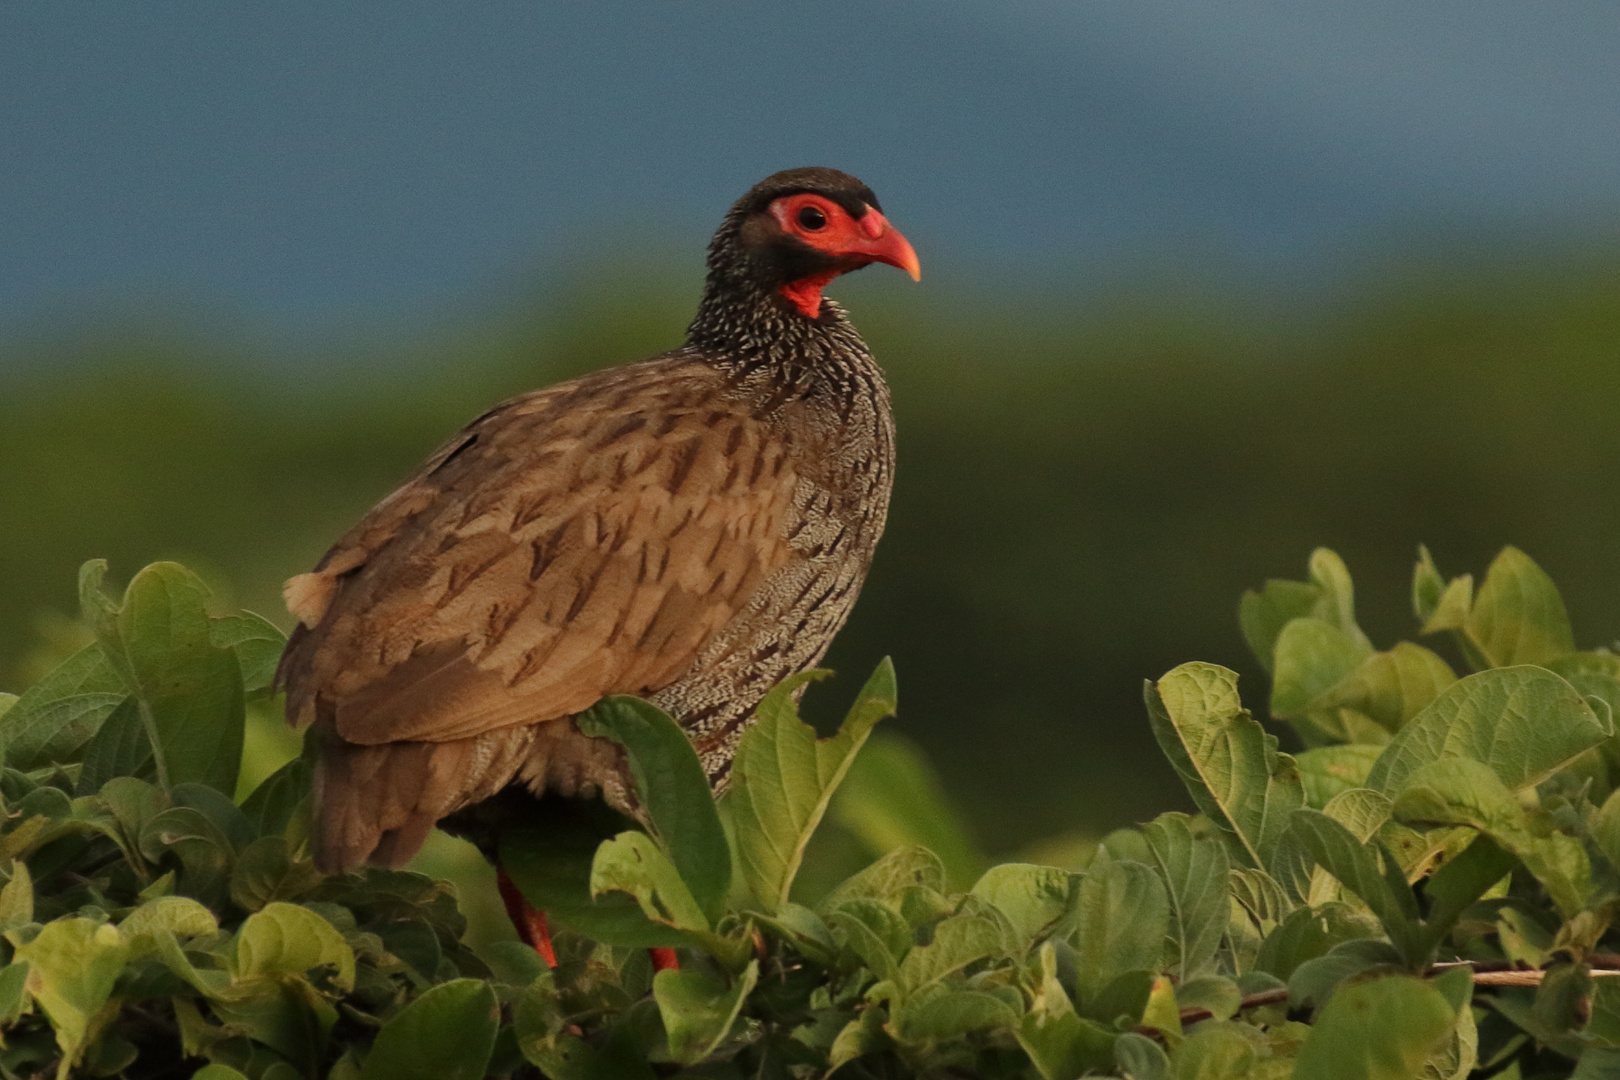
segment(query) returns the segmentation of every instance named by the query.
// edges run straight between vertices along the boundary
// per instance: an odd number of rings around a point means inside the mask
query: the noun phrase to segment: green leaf
[[[1177,1048],[1172,1058],[1178,1080],[1246,1080],[1255,1075],[1257,1060],[1256,1040],[1246,1034],[1247,1029],[1241,1024],[1206,1022],[1198,1027],[1189,1038]]]
[[[194,574],[174,562],[149,564],[130,582],[121,607],[115,607],[99,590],[106,563],[96,560],[81,569],[81,602],[103,650],[138,701],[162,787],[193,781],[209,785],[229,797],[234,794],[244,740],[244,694],[241,670],[233,653],[212,644],[206,604],[208,590]]]
[[[1413,772],[1395,802],[1396,817],[1410,823],[1468,825],[1481,831],[1519,859],[1544,886],[1563,915],[1568,919],[1583,909],[1592,889],[1591,870],[1584,848],[1577,838],[1557,833],[1542,836],[1533,831],[1521,804],[1487,765],[1467,759],[1449,759],[1429,763]],[[1455,879],[1459,888],[1470,889],[1499,861],[1492,855],[1484,868],[1475,868],[1469,876]],[[1504,869],[1479,888],[1481,892],[1503,876]],[[1490,851],[1483,849],[1477,857],[1484,861]]]
[[[585,822],[567,821],[553,828],[504,830],[500,838],[499,861],[528,900],[554,921],[604,943],[632,947],[672,947],[689,943],[680,932],[648,918],[633,895],[614,891],[594,898],[591,891],[593,863],[599,845],[608,838]],[[603,810],[599,815],[622,827],[626,819]],[[593,824],[608,825],[607,820]]]
[[[828,1067],[835,1071],[843,1065],[866,1055],[878,1052],[892,1045],[892,1041],[885,1030],[883,1013],[880,1009],[868,1008],[859,1013],[856,1018],[848,1022],[836,1037],[828,1053]]]
[[[1263,870],[1276,855],[1290,812],[1304,803],[1303,790],[1292,757],[1277,752],[1277,742],[1240,704],[1235,673],[1218,665],[1191,663],[1178,666],[1144,691],[1154,735],[1201,811],[1213,821],[1222,834],[1236,863]]]
[[[1101,866],[1093,865],[1080,884],[1076,916],[1077,996],[1081,1012],[1116,978],[1131,971],[1159,972],[1170,918],[1169,901],[1159,877],[1148,867],[1138,863],[1110,860]]]
[[[714,977],[700,971],[671,969],[658,972],[653,981],[653,994],[664,1022],[671,1057],[684,1064],[694,1064],[714,1053],[730,1034],[748,996],[758,981],[758,963],[752,959],[745,970],[729,987]]]
[[[1077,1003],[1083,1015],[1115,1030],[1125,1030],[1139,1025],[1156,1026],[1146,1015],[1152,1002],[1156,978],[1153,972],[1148,970],[1133,970],[1116,976],[1094,996],[1083,998]],[[1164,984],[1167,997],[1173,998],[1167,980]]]
[[[1600,853],[1606,858],[1612,867],[1620,868],[1620,787],[1607,797],[1590,824],[1590,837]]]
[[[85,918],[66,918],[47,923],[31,941],[21,942],[12,931],[15,963],[28,965],[27,990],[48,1015],[63,1056],[58,1072],[59,1080],[66,1077],[87,1046],[111,1017],[108,998],[129,954],[117,928]]]
[[[633,697],[617,696],[604,699],[576,719],[582,734],[610,738],[624,747],[640,804],[655,835],[708,924],[714,922],[724,911],[732,875],[730,850],[707,777],[690,741],[673,719],[652,704]]]
[[[209,786],[195,783],[176,784],[170,794],[174,805],[193,809],[200,813],[218,830],[233,851],[239,851],[258,837],[250,822],[230,797]]]
[[[900,1008],[895,1024],[900,1038],[910,1041],[928,1041],[939,1042],[960,1039],[972,1032],[992,1029],[1019,1030],[1022,1018],[1020,1013],[1007,1001],[993,994],[970,990],[948,990],[943,992],[908,1001]]]
[[[93,799],[106,811],[105,818],[111,819],[103,830],[120,848],[138,874],[145,872],[145,858],[141,850],[141,836],[149,821],[171,805],[169,797],[151,784],[135,778],[117,777],[105,783]],[[90,820],[105,820],[99,814]]]
[[[805,672],[775,686],[756,707],[754,724],[743,734],[733,765],[730,797],[741,871],[750,889],[771,914],[784,905],[809,841],[822,819],[834,794],[877,721],[895,713],[897,697],[892,663],[886,658],[866,683],[836,736],[818,741],[813,728],[799,719],[793,692],[807,680],[823,676],[823,671]]]
[[[1352,579],[1342,559],[1330,549],[1321,547],[1313,550],[1308,563],[1309,577],[1319,591],[1311,613],[1313,617],[1323,620],[1359,642],[1370,652],[1371,648],[1355,619]]]
[[[945,870],[938,857],[926,848],[914,846],[894,849],[835,888],[822,902],[818,909],[824,913],[833,910],[849,900],[861,897],[875,899],[897,910],[906,891],[913,888],[922,888],[938,892],[945,888]]]
[[[1142,828],[1154,866],[1166,886],[1169,914],[1164,969],[1180,982],[1202,973],[1212,962],[1230,917],[1229,864],[1224,847],[1212,836],[1194,834],[1191,818],[1179,813],[1166,813]]]
[[[1178,1007],[1184,1009],[1202,1008],[1208,1010],[1214,1019],[1223,1020],[1232,1017],[1239,1011],[1243,994],[1236,982],[1223,976],[1207,975],[1186,981],[1175,988],[1175,999]]]
[[[1040,948],[1041,982],[1017,1031],[1018,1040],[1043,1080],[1072,1080],[1084,1073],[1109,1068],[1113,1062],[1116,1043],[1114,1034],[1099,1025],[1078,1016],[1058,976],[1058,963],[1053,943],[1047,943]]]
[[[135,909],[118,925],[124,939],[138,952],[157,947],[156,935],[160,929],[181,939],[216,933],[219,928],[217,919],[207,907],[191,898],[176,896],[167,896],[148,901]]]
[[[233,970],[237,980],[283,975],[300,976],[313,968],[328,967],[334,968],[333,983],[344,990],[353,989],[356,972],[354,954],[335,927],[321,916],[306,908],[283,902],[274,902],[248,917],[238,932],[235,945]]]
[[[257,614],[247,611],[210,619],[210,641],[217,648],[229,650],[236,656],[245,692],[249,695],[256,695],[270,689],[287,638],[276,626]]]
[[[286,1060],[256,1067],[250,1062],[238,1062],[251,1073],[289,1079],[316,1074],[326,1050],[330,1033],[337,1019],[336,1010],[301,977],[263,979],[232,987],[230,993],[212,998],[208,1006],[228,1030],[269,1048]]]
[[[1427,648],[1408,642],[1400,642],[1389,651],[1373,653],[1336,683],[1316,695],[1305,708],[1310,712],[1352,707],[1392,732],[1396,731],[1458,679],[1444,660]]]
[[[1336,946],[1346,941],[1361,940],[1376,937],[1379,931],[1372,921],[1346,903],[1329,902],[1316,907],[1301,907],[1290,913],[1263,941],[1254,964],[1256,969],[1270,974],[1286,982],[1302,964],[1325,955]]]
[[[1586,698],[1600,718],[1606,710],[1611,721],[1620,716],[1620,656],[1607,652],[1578,652],[1547,662],[1543,665],[1562,677]],[[1610,779],[1620,778],[1620,734],[1609,738],[1599,745],[1598,751],[1607,766],[1607,777],[1599,779],[1593,798],[1601,792]]]
[[[1323,813],[1346,827],[1362,842],[1370,840],[1390,817],[1394,804],[1388,796],[1368,788],[1358,787],[1339,793],[1322,808]]]
[[[1232,902],[1226,933],[1234,971],[1244,973],[1250,972],[1262,941],[1296,906],[1278,882],[1263,871],[1234,869],[1229,872],[1229,885]],[[1298,844],[1290,844],[1298,852]]]
[[[1550,1042],[1582,1026],[1585,1020],[1586,999],[1590,988],[1590,971],[1588,965],[1559,962],[1548,967],[1536,992],[1530,1012],[1532,1033],[1542,1040]]]
[[[1613,1048],[1620,1048],[1620,979],[1611,976],[1591,979],[1590,1018],[1586,1026],[1586,1033],[1602,1045]]]
[[[646,1061],[615,1053],[616,1047],[598,1048],[567,1032],[560,1032],[545,1038],[519,1042],[526,1057],[543,1070],[543,1076],[556,1080],[653,1080],[655,1075]]]
[[[310,761],[301,756],[288,762],[262,781],[242,804],[242,811],[253,824],[255,832],[261,836],[279,835],[286,831],[300,804],[309,798],[313,771]]]
[[[1565,606],[1551,578],[1523,552],[1511,546],[1504,548],[1492,563],[1467,618],[1465,632],[1493,667],[1544,663],[1574,651],[1573,636]]]
[[[609,1028],[606,1039],[593,1046],[570,1032],[571,1021],[564,1015],[550,971],[538,976],[518,999],[513,1010],[512,1030],[519,1052],[552,1080],[653,1080],[654,1074],[646,1059],[655,1046],[661,1051],[664,1040],[662,1030],[643,1034],[641,1021],[649,1017],[658,1024],[656,1003],[644,999],[620,1015],[625,1022]]]
[[[1261,591],[1247,590],[1242,596],[1239,609],[1240,625],[1246,641],[1268,675],[1273,672],[1275,644],[1284,626],[1295,619],[1309,616],[1321,591],[1318,586],[1304,582],[1270,579]]]
[[[987,861],[971,838],[969,830],[951,806],[936,773],[920,750],[906,738],[890,733],[873,736],[856,759],[832,803],[835,820],[859,837],[873,854],[881,854],[899,847],[917,845],[935,851],[945,868],[947,882],[952,890],[966,889],[986,869]]]
[[[783,905],[774,916],[755,916],[761,927],[788,943],[803,956],[824,967],[831,967],[835,961],[837,946],[830,927],[816,912],[804,906],[789,902]]]
[[[1394,796],[1418,767],[1446,757],[1467,757],[1488,764],[1509,788],[1518,789],[1536,785],[1570,760],[1614,734],[1612,722],[1597,716],[1583,697],[1563,679],[1541,667],[1523,666],[1484,671],[1458,681],[1415,717],[1398,734],[1371,769],[1366,785]]]
[[[1359,743],[1313,747],[1294,756],[1306,802],[1311,807],[1321,809],[1334,797],[1344,791],[1365,786],[1367,775],[1384,749],[1382,745]]]
[[[361,1080],[483,1080],[497,1034],[499,1011],[493,988],[480,979],[459,979],[431,988],[395,1015],[378,1033],[361,1069]]]
[[[219,1064],[208,1064],[192,1074],[191,1080],[249,1080],[241,1072],[227,1066]]]
[[[1128,1032],[1119,1035],[1114,1048],[1115,1059],[1120,1071],[1131,1080],[1173,1080],[1174,1076],[1170,1060],[1163,1047],[1153,1040],[1137,1032]]]
[[[935,926],[933,939],[928,945],[911,948],[900,965],[899,984],[909,993],[915,992],[981,959],[1005,954],[1004,923],[981,913],[964,912],[944,919]]]
[[[1416,964],[1427,957],[1417,955],[1422,946],[1416,899],[1393,857],[1365,845],[1346,827],[1318,810],[1299,809],[1291,817],[1292,832],[1310,857],[1371,909],[1392,941],[1409,963]]]
[[[228,884],[227,869],[233,854],[230,841],[219,827],[203,813],[191,807],[176,806],[162,811],[144,822],[138,838],[138,849],[148,862],[161,863],[166,853],[172,852],[180,863],[181,886],[187,894],[211,903],[221,900]]]
[[[865,898],[851,898],[829,914],[829,921],[842,935],[845,943],[879,980],[899,981],[899,965],[913,945],[913,930],[898,912],[876,900]]]
[[[1620,1076],[1620,1049],[1600,1047],[1591,1047],[1582,1052],[1574,1071],[1571,1075],[1571,1080],[1617,1080]]]
[[[1290,1009],[1315,1008],[1325,1003],[1337,987],[1349,980],[1375,972],[1390,974],[1405,966],[1405,959],[1394,946],[1382,940],[1354,939],[1337,944],[1324,955],[1301,962],[1288,979]]]
[[[1432,1054],[1442,1049],[1456,1027],[1456,1014],[1441,993],[1418,978],[1393,976],[1343,987],[1332,996],[1317,1018],[1301,1050],[1294,1076],[1316,1080],[1405,1080],[1416,1076],[1419,1069]]]
[[[322,877],[309,860],[294,860],[287,839],[279,835],[263,836],[246,847],[237,858],[231,874],[230,890],[233,901],[249,913],[259,911],[272,901],[298,899],[311,890]]]
[[[1006,916],[1023,948],[1027,950],[1053,930],[1069,913],[1075,898],[1077,876],[1056,868],[1029,864],[1009,863],[991,867],[973,887],[971,894],[989,903]],[[1224,859],[1221,884],[1224,891]]]
[[[9,1029],[30,1005],[26,987],[29,964],[19,961],[0,967],[0,1028]]]
[[[94,795],[110,780],[120,777],[141,777],[154,775],[152,748],[147,737],[138,699],[132,696],[125,699],[106,719],[83,749],[81,769],[76,789],[79,795]]]
[[[0,746],[4,746],[6,764],[20,770],[30,770],[61,762],[72,762],[115,708],[129,696],[129,691],[99,645],[92,644],[70,656],[21,695],[13,706],[0,715]]]
[[[619,891],[633,895],[647,919],[676,929],[704,934],[712,928],[709,919],[674,865],[652,838],[641,832],[627,831],[606,842],[598,849],[591,868],[590,889],[593,898],[608,892]]]
[[[1275,717],[1293,719],[1311,711],[1315,702],[1352,675],[1372,653],[1364,638],[1318,618],[1300,618],[1287,624],[1277,639],[1270,710]]]
[[[0,892],[0,932],[12,930],[29,923],[34,920],[34,886],[26,863],[20,860],[13,860],[11,866],[11,876]]]
[[[1414,568],[1411,595],[1414,614],[1420,623],[1427,623],[1434,616],[1446,587],[1446,582],[1437,569],[1431,555],[1426,546],[1420,544],[1418,548],[1418,560]]]
[[[1344,826],[1358,842],[1365,843],[1379,835],[1383,825],[1391,818],[1393,802],[1387,796],[1367,788],[1352,788],[1333,797],[1321,810],[1324,815]],[[1309,857],[1301,850],[1301,870],[1309,875],[1304,888],[1296,887],[1296,891],[1312,906],[1341,898],[1340,888],[1333,876],[1322,867],[1308,868]]]

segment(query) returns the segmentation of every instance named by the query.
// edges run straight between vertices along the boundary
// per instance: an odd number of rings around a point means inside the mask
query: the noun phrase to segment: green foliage
[[[620,744],[633,781],[634,822],[588,804],[544,829],[508,832],[500,854],[514,881],[556,926],[557,968],[510,941],[473,954],[452,889],[415,874],[371,870],[323,879],[307,860],[308,763],[297,759],[234,803],[244,699],[265,692],[279,638],[254,615],[210,615],[201,582],[173,563],[148,567],[116,603],[101,592],[101,567],[86,567],[83,594],[98,638],[5,708],[0,890],[0,1076],[201,1076],[213,1080],[547,1077],[1031,1077],[1461,1079],[1476,1069],[1604,1077],[1620,1058],[1620,981],[1602,973],[1620,951],[1620,791],[1613,703],[1620,700],[1620,659],[1575,649],[1561,599],[1528,557],[1508,549],[1475,595],[1466,577],[1446,583],[1423,552],[1412,589],[1418,626],[1475,671],[1459,679],[1441,653],[1407,641],[1379,651],[1356,625],[1351,577],[1335,554],[1315,552],[1308,582],[1275,582],[1243,599],[1241,625],[1275,677],[1269,707],[1308,744],[1296,758],[1240,702],[1235,673],[1209,663],[1181,665],[1145,688],[1149,725],[1198,808],[1109,835],[1083,873],[1017,862],[970,873],[973,855],[902,843],[813,902],[796,902],[795,882],[818,824],[831,813],[866,815],[893,839],[962,835],[929,785],[877,784],[841,805],[876,722],[897,709],[893,668],[880,664],[833,735],[821,739],[797,712],[804,676],[772,691],[738,749],[729,794],[716,803],[691,744],[671,718],[636,698],[609,698],[578,719],[582,731]],[[1474,968],[1542,967],[1532,986],[1474,984]],[[680,967],[654,972],[646,947],[677,948]]]
[[[875,724],[897,708],[893,665],[885,659],[859,698],[855,709],[834,738],[819,740],[810,726],[798,718],[793,695],[804,683],[827,673],[811,671],[783,682],[766,695],[756,710],[754,727],[734,761],[732,806],[742,873],[749,887],[766,912],[774,914],[785,902],[809,840]]]
[[[369,1076],[458,1075],[410,1046],[396,1030],[418,1032],[455,1028],[462,1063],[474,1026],[448,991],[460,985],[479,994],[493,1040],[494,1005],[488,967],[460,942],[466,926],[447,887],[416,874],[376,871],[323,880],[306,853],[308,770],[293,761],[238,804],[233,803],[243,744],[244,700],[265,694],[284,639],[268,622],[247,613],[211,617],[204,585],[181,566],[159,563],[138,573],[117,603],[100,592],[104,565],[91,562],[81,578],[87,618],[98,638],[44,677],[0,717],[0,797],[5,809],[0,855],[10,868],[1,892],[0,1015],[5,1027],[0,1075],[200,1076],[214,1080],[350,1075],[375,1045],[423,1062],[415,1073],[378,1065]]]

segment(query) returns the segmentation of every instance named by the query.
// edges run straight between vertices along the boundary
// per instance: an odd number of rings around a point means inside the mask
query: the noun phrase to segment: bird
[[[335,543],[311,571],[288,579],[283,596],[296,623],[278,667],[288,720],[315,740],[311,842],[316,867],[331,874],[366,864],[398,868],[416,854],[436,824],[467,818],[498,796],[595,798],[633,818],[638,808],[624,755],[612,741],[582,735],[572,719],[609,695],[638,695],[668,711],[689,738],[714,790],[724,790],[738,741],[761,697],[780,680],[816,665],[851,612],[885,525],[896,461],[890,393],[881,370],[842,308],[821,293],[835,277],[876,262],[894,265],[920,281],[918,256],[861,180],[828,167],[778,171],[753,187],[727,211],[708,248],[705,286],[682,345],[666,353],[510,398],[467,424]],[[521,934],[553,962],[544,921],[523,910],[503,872],[501,888]]]

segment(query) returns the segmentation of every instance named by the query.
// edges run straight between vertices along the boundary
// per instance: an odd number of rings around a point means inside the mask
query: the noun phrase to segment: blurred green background
[[[869,273],[839,287],[893,381],[902,457],[891,523],[856,615],[828,659],[843,677],[811,691],[809,712],[833,719],[880,656],[892,653],[901,678],[902,716],[891,727],[921,745],[983,848],[998,857],[1025,853],[1060,836],[1091,836],[1183,803],[1184,796],[1151,742],[1140,701],[1141,682],[1188,658],[1221,662],[1243,672],[1251,704],[1264,708],[1265,683],[1242,645],[1234,612],[1240,592],[1270,576],[1298,577],[1314,544],[1335,546],[1356,573],[1363,624],[1383,643],[1414,631],[1405,596],[1415,544],[1428,542],[1445,573],[1476,572],[1507,541],[1523,546],[1563,587],[1583,644],[1620,635],[1620,304],[1620,255],[1592,252],[1525,258],[1506,254],[1388,264],[1315,296],[1283,302],[1149,279],[1079,305],[1055,288],[1043,299],[943,297]],[[276,343],[175,325],[117,323],[14,343],[0,374],[0,633],[0,686],[16,691],[73,640],[73,572],[84,558],[110,557],[117,578],[156,558],[179,558],[214,580],[222,596],[288,625],[277,590],[461,422],[504,395],[677,343],[696,292],[693,275],[654,267],[611,271],[582,266],[571,287],[399,340],[345,341],[342,361],[275,356]]]

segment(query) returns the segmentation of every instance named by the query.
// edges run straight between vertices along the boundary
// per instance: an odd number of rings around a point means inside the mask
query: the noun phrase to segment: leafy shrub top
[[[306,858],[308,762],[296,759],[236,802],[246,701],[267,694],[281,635],[252,614],[209,615],[201,582],[174,563],[146,567],[116,603],[103,593],[101,564],[86,565],[80,597],[97,639],[18,698],[2,698],[0,950],[0,1073],[272,1080],[536,1075],[572,1080],[608,1077],[1079,1077],[1464,1077],[1476,1070],[1620,1077],[1620,954],[1609,926],[1620,892],[1620,748],[1613,724],[1620,656],[1577,649],[1557,590],[1527,556],[1507,548],[1477,590],[1467,575],[1446,582],[1423,552],[1412,587],[1419,627],[1472,672],[1411,641],[1378,651],[1356,625],[1349,572],[1331,551],[1314,553],[1308,581],[1273,581],[1242,599],[1241,628],[1272,677],[1270,710],[1306,747],[1290,756],[1240,702],[1234,673],[1212,664],[1186,663],[1144,687],[1150,727],[1198,807],[1109,835],[1084,873],[1020,863],[992,867],[965,891],[951,891],[941,859],[922,847],[898,847],[809,905],[793,889],[809,841],[876,723],[897,705],[893,668],[879,665],[835,736],[819,739],[793,704],[807,673],[772,690],[741,745],[729,796],[713,800],[693,749],[669,716],[635,698],[609,698],[578,719],[583,730],[621,743],[635,779],[642,821],[508,832],[500,856],[516,882],[560,927],[556,969],[513,941],[473,954],[452,888],[417,874],[372,870],[323,879]],[[678,947],[682,967],[654,973],[645,947]]]

